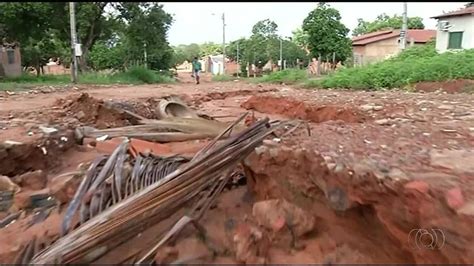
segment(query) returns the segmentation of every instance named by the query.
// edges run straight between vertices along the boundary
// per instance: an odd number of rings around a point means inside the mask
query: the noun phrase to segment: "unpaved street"
[[[122,117],[99,110],[96,100],[112,101],[126,105],[142,116],[152,117],[157,99],[174,94],[195,110],[221,121],[232,121],[249,109],[257,119],[267,116],[273,119],[301,121],[299,127],[285,136],[268,140],[244,161],[247,185],[226,190],[202,221],[213,244],[223,249],[210,255],[207,247],[198,242],[192,230],[180,236],[175,245],[157,255],[157,262],[172,253],[178,258],[187,253],[206,252],[205,262],[224,263],[243,262],[237,254],[245,253],[249,263],[261,262],[262,257],[269,263],[474,263],[474,152],[474,96],[469,94],[386,92],[365,92],[300,89],[285,85],[253,84],[242,81],[219,83],[206,79],[199,86],[184,76],[181,83],[170,85],[119,86],[95,87],[81,85],[67,90],[38,91],[34,93],[0,94],[0,141],[16,141],[31,145],[22,151],[0,150],[0,174],[13,177],[39,168],[48,174],[48,189],[54,189],[53,177],[76,168],[79,163],[87,162],[103,152],[96,146],[65,144],[60,148],[54,148],[46,155],[36,151],[39,142],[45,145],[46,134],[38,129],[38,125],[56,126],[62,130],[73,129],[81,124],[104,128],[128,125]],[[256,216],[254,203],[271,199],[284,200],[315,219],[314,230],[295,239],[283,229],[272,232],[267,227],[258,229],[265,239],[240,245],[236,239],[249,239]],[[0,262],[10,263],[21,248],[33,236],[56,239],[64,210],[57,207],[44,221],[28,226],[32,214],[24,214],[14,223],[0,230]],[[121,256],[122,261],[141,248],[152,246],[162,225],[156,225],[110,252],[98,261],[111,263]],[[437,229],[444,238],[433,247],[411,235],[411,231]],[[196,146],[197,140],[178,144],[168,144],[172,149]],[[285,223],[304,227],[304,219],[298,216]],[[19,195],[25,197],[32,191],[24,190]],[[265,253],[256,252],[265,246]],[[268,220],[275,215],[266,213]]]

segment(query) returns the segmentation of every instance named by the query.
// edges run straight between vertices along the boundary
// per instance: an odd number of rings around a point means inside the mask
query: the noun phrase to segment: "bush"
[[[51,84],[66,83],[70,82],[71,79],[69,75],[40,75],[38,78],[36,75],[28,74],[22,74],[21,76],[17,77],[0,78],[1,83],[2,82],[24,83],[49,83]]]
[[[437,54],[433,45],[409,48],[396,57],[374,64],[361,67],[342,69],[323,78],[321,80],[306,82],[307,87],[337,88],[360,89],[369,89],[374,90],[381,89],[400,88],[405,87],[418,82],[427,81],[441,81],[455,79],[474,79],[474,49],[457,52],[448,52],[441,54]]]
[[[160,72],[147,69],[143,67],[133,67],[125,72],[118,72],[113,74],[109,74],[94,72],[90,72],[79,74],[78,82],[82,84],[141,84],[145,83],[149,84],[156,83],[171,83],[175,81],[174,78],[170,77],[168,72]],[[42,75],[38,77],[34,75],[25,74],[19,77],[0,79],[0,89],[24,89],[38,85],[52,85],[67,84],[71,82],[71,79],[70,75]]]
[[[147,84],[155,83],[156,79],[156,75],[153,71],[143,67],[141,67],[135,66],[137,67],[132,67],[125,72],[124,74],[130,77],[132,80],[135,79],[144,83],[149,83]]]
[[[160,73],[143,67],[135,66],[124,72],[120,72],[113,74],[103,74],[95,72],[88,73],[84,74],[79,77],[79,83],[96,84],[112,84],[116,83],[121,84],[140,84],[147,83],[145,84],[162,83],[169,83],[174,82],[173,78],[167,76],[166,73]]]
[[[308,77],[306,70],[294,69],[287,69],[269,74],[257,79],[258,82],[281,83],[292,84],[302,81],[306,80]]]

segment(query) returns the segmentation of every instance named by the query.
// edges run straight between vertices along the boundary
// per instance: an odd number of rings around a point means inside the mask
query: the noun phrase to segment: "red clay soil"
[[[53,169],[61,164],[63,153],[73,147],[75,143],[73,133],[72,131],[64,131],[49,137],[43,136],[33,138],[20,144],[11,145],[0,143],[0,175],[13,176],[21,174],[29,171],[38,170],[44,170]],[[16,140],[17,138],[11,139],[9,140]]]
[[[474,80],[458,79],[459,80],[454,80],[438,82],[422,82],[415,84],[415,90],[421,92],[432,92],[440,90],[453,94],[452,93],[473,92],[474,90]]]
[[[278,98],[270,96],[263,96],[257,95],[251,97],[240,106],[247,109],[255,110],[262,113],[276,114],[283,115],[290,118],[306,120],[317,123],[333,120],[339,120],[350,123],[361,122],[364,120],[362,116],[357,113],[357,111],[351,108],[345,108],[338,106],[313,106],[309,104],[286,97]]]
[[[310,121],[310,137],[307,130],[300,129],[278,140],[268,140],[244,161],[248,186],[225,192],[202,220],[202,224],[207,229],[210,245],[203,248],[197,239],[196,230],[190,227],[158,254],[156,262],[171,261],[214,249],[218,251],[218,257],[206,256],[200,261],[204,263],[237,263],[238,236],[254,237],[251,232],[256,227],[264,240],[262,246],[249,246],[248,251],[265,257],[268,263],[474,263],[474,257],[474,153],[474,96],[464,94],[385,92],[311,91],[273,85],[278,91],[230,96],[224,99],[205,101],[200,104],[200,110],[212,116],[229,114],[235,117],[246,109],[253,109],[257,118],[269,115],[273,118],[296,118]],[[268,199],[283,199],[299,207],[315,218],[314,232],[296,239],[298,245],[290,246],[291,241],[276,241],[280,235],[255,224],[252,207],[255,202]],[[0,230],[0,262],[10,263],[21,246],[35,234],[58,235],[60,215],[54,214],[45,221],[26,229],[31,214]],[[163,230],[162,225],[155,225],[110,253],[99,262],[108,263],[121,261],[138,250],[152,247]],[[65,155],[68,163],[52,169],[60,172],[72,170],[75,164],[98,152],[93,148],[89,148],[79,155],[72,148]],[[217,91],[230,91],[252,87],[239,82],[226,84],[201,84],[203,92],[188,94],[203,95]],[[95,115],[87,116],[85,122],[95,126],[101,115],[93,99],[84,99],[83,104],[90,107]],[[203,143],[169,144],[172,151],[195,152]],[[433,248],[425,237],[409,235],[413,231],[420,233],[427,229],[430,237],[439,236]],[[146,96],[144,91],[132,101],[157,97],[158,91],[150,90]],[[181,84],[164,90],[182,92]],[[115,122],[121,117],[106,116],[105,121]],[[74,111],[89,109],[72,104]],[[55,113],[50,105],[42,111]],[[255,251],[258,247],[266,250],[262,253]],[[184,89],[195,89],[191,83]],[[38,114],[36,119],[41,120],[44,114]],[[68,114],[55,121],[67,119]],[[291,226],[291,216],[286,223]],[[64,112],[60,106],[58,112]]]
[[[73,95],[64,99],[59,99],[55,105],[60,107],[65,111],[64,115],[77,118],[82,123],[95,126],[100,129],[114,127],[126,126],[131,124],[126,119],[124,115],[113,109],[105,107],[103,101],[90,97],[86,92],[78,95]]]

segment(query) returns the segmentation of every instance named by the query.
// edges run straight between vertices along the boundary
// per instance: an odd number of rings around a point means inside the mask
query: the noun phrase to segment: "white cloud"
[[[168,13],[174,14],[174,22],[168,34],[171,45],[209,42],[222,43],[222,26],[221,13],[225,13],[226,25],[226,42],[249,36],[253,25],[260,20],[269,18],[278,24],[280,35],[290,36],[293,30],[301,26],[302,22],[309,12],[316,7],[317,3],[313,2],[227,2],[223,3],[207,2],[176,2],[170,3],[160,2]],[[401,14],[403,10],[403,2],[334,2],[329,4],[340,11],[343,23],[351,30],[357,26],[357,19],[374,20],[380,13],[387,13],[388,15]],[[421,16],[427,29],[435,29],[436,21],[430,17],[441,14],[445,11],[451,11],[463,7],[466,2],[408,2],[408,16]]]

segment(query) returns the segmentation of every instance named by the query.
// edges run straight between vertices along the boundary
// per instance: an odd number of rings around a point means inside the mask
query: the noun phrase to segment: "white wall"
[[[436,47],[437,51],[441,53],[446,51],[448,46],[449,38],[449,32],[454,32],[463,31],[462,48],[465,49],[474,49],[474,15],[463,15],[465,16],[453,17],[441,18],[437,21],[448,21],[452,27],[446,32],[439,29],[437,30],[436,41]]]

